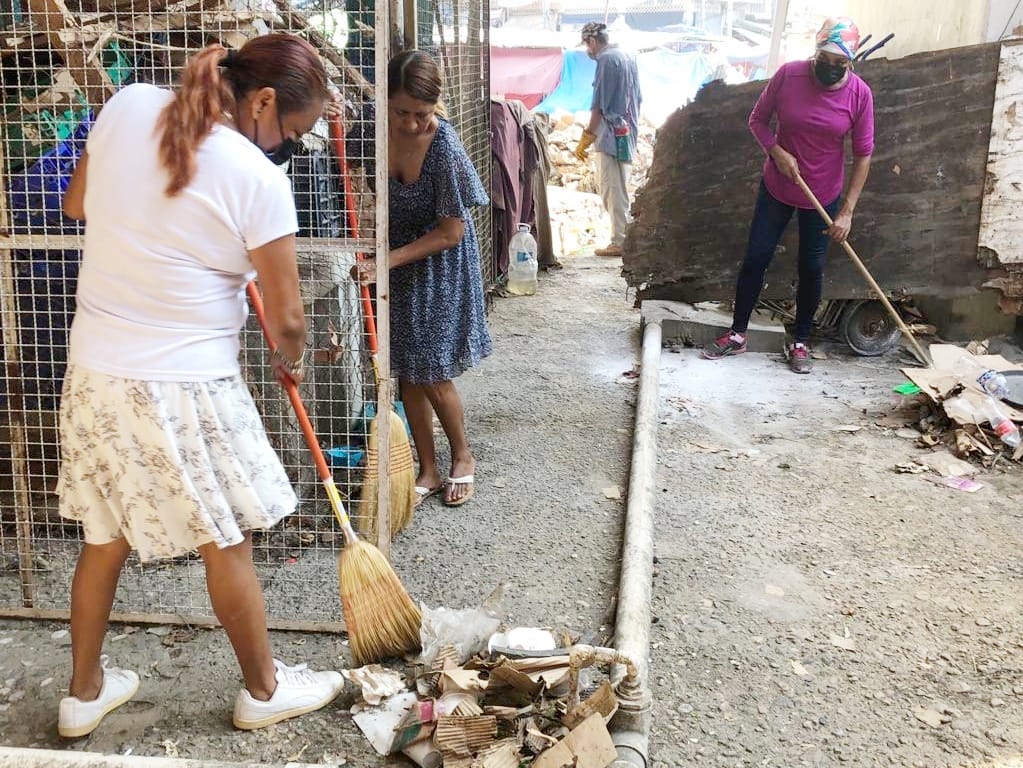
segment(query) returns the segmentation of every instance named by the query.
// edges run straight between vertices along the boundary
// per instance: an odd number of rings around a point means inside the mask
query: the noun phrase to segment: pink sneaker
[[[807,345],[801,342],[794,342],[785,346],[785,355],[791,370],[798,374],[807,374],[811,372],[813,367],[813,362],[810,356],[810,351]]]
[[[745,352],[747,348],[745,335],[729,330],[715,341],[713,344],[704,348],[702,355],[705,359],[712,360],[717,360],[727,356],[737,355]]]

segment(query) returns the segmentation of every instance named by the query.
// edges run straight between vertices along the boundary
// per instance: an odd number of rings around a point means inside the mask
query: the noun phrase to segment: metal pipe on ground
[[[649,643],[653,565],[654,488],[656,469],[656,438],[659,392],[659,366],[661,351],[662,331],[660,323],[648,321],[643,330],[642,359],[635,422],[616,622],[615,647],[635,663],[637,673],[627,676],[624,667],[616,668],[614,677],[620,707],[611,724],[611,734],[618,756],[610,768],[647,768],[652,699],[649,687]]]

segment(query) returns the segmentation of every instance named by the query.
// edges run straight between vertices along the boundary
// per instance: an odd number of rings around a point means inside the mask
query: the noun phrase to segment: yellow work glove
[[[596,134],[586,129],[584,129],[583,133],[574,151],[575,156],[581,161],[586,161],[588,154],[589,147],[596,141]]]

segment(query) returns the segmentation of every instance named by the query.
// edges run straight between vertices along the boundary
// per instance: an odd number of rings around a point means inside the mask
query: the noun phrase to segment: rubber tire
[[[858,300],[850,303],[843,312],[839,324],[839,333],[853,351],[862,356],[879,356],[894,348],[898,343],[901,333],[898,326],[879,300]]]

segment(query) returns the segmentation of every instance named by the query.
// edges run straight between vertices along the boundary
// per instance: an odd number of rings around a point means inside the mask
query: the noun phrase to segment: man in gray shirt
[[[583,27],[581,35],[588,54],[597,63],[590,120],[574,152],[580,160],[586,161],[589,147],[594,146],[597,152],[598,183],[604,206],[611,216],[612,228],[611,243],[605,248],[597,248],[596,256],[621,257],[630,208],[627,185],[635,152],[641,96],[636,59],[610,43],[606,24],[592,21]]]

